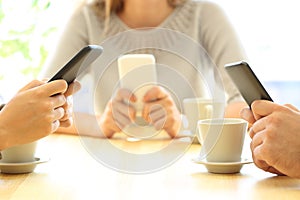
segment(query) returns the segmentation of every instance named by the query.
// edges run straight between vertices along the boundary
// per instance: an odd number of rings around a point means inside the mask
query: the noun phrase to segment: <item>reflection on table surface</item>
[[[197,156],[200,151],[201,146],[198,144],[189,145],[184,154],[173,163],[165,166],[155,172],[142,174],[132,174],[122,173],[108,167],[96,160],[85,148],[82,144],[82,137],[62,134],[53,134],[48,137],[41,140],[39,144],[37,155],[41,157],[46,156],[50,156],[50,161],[46,163],[38,165],[33,173],[16,175],[0,174],[0,199],[100,199],[184,199],[188,198],[199,199],[300,199],[300,180],[282,176],[278,176],[268,173],[256,168],[254,164],[245,165],[239,174],[214,174],[208,173],[203,165],[195,164],[191,160]],[[146,154],[151,151],[166,147],[172,141],[167,137],[163,137],[150,140],[135,140],[122,137],[117,137],[108,141],[115,146],[115,147],[133,153],[139,152]],[[190,144],[188,138],[182,138],[175,141],[178,145],[183,144]],[[109,150],[102,147],[101,151],[105,152],[109,155]],[[89,138],[89,140],[99,140],[101,139]],[[161,156],[162,160],[166,155],[162,154]],[[124,164],[131,161],[124,160]],[[118,159],[124,159],[121,155]]]

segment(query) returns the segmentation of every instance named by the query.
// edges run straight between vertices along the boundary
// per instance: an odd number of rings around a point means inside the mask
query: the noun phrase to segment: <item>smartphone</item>
[[[142,118],[142,111],[144,103],[143,102],[143,98],[147,91],[149,91],[157,82],[157,77],[155,61],[155,57],[151,54],[127,54],[119,57],[118,60],[118,68],[120,81],[120,85],[122,88],[126,88],[132,91],[137,98],[137,102],[131,104],[136,108],[136,124],[141,126],[145,126],[149,124]]]
[[[55,81],[53,80],[63,79],[69,84],[73,82],[81,73],[89,67],[91,63],[95,61],[102,53],[104,49],[100,46],[96,45],[88,45],[80,50],[80,51],[71,58],[70,61],[65,64],[48,82]]]
[[[252,70],[248,63],[244,61],[240,61],[233,63],[227,64],[226,63],[225,68],[231,78],[239,90],[241,94],[249,106],[250,108],[252,103],[255,100],[264,100],[273,101],[272,99],[264,87],[255,74]]]
[[[132,91],[135,95],[137,97],[136,108],[138,112],[142,110],[143,106],[143,98],[146,92],[150,89],[155,85],[157,81],[155,61],[155,57],[151,54],[128,54],[118,57],[118,68],[120,81],[120,85],[122,88],[126,88]]]

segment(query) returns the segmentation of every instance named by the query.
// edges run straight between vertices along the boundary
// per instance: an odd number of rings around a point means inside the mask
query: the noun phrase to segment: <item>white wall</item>
[[[300,80],[299,74],[297,69],[300,67],[300,63],[296,60],[300,55],[299,46],[300,48],[300,0],[286,0],[282,1],[270,0],[213,0],[223,7],[236,29],[243,43],[252,65],[252,67],[261,79],[266,80]]]

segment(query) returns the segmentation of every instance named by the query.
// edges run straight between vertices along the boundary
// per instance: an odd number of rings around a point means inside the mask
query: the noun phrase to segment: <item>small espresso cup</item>
[[[200,154],[203,160],[205,158],[209,162],[238,162],[241,160],[241,156],[244,144],[244,140],[247,129],[248,124],[246,120],[235,118],[222,118],[218,119],[214,119],[198,120],[198,136],[204,141]]]
[[[1,158],[0,162],[5,163],[22,163],[31,162],[35,161],[35,156],[37,144],[36,140],[35,142],[14,146],[1,151]]]
[[[193,134],[197,136],[196,134],[197,130],[197,124],[198,120],[214,118],[222,118],[224,115],[225,102],[217,101],[212,99],[206,98],[187,98],[183,100],[184,113],[187,119],[188,123],[188,128],[192,133]],[[202,139],[198,137],[199,143],[202,145],[203,141]]]

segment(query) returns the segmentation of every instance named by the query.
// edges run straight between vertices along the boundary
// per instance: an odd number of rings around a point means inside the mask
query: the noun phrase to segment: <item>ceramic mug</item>
[[[241,155],[243,150],[245,135],[247,131],[248,124],[246,120],[235,118],[222,118],[218,119],[214,119],[198,120],[198,136],[205,142],[203,143],[200,155],[203,157],[205,157],[208,162],[237,162],[241,161]]]
[[[14,146],[1,151],[1,158],[0,162],[5,163],[22,163],[31,162],[35,161],[35,156],[37,144],[36,140],[35,142]]]

